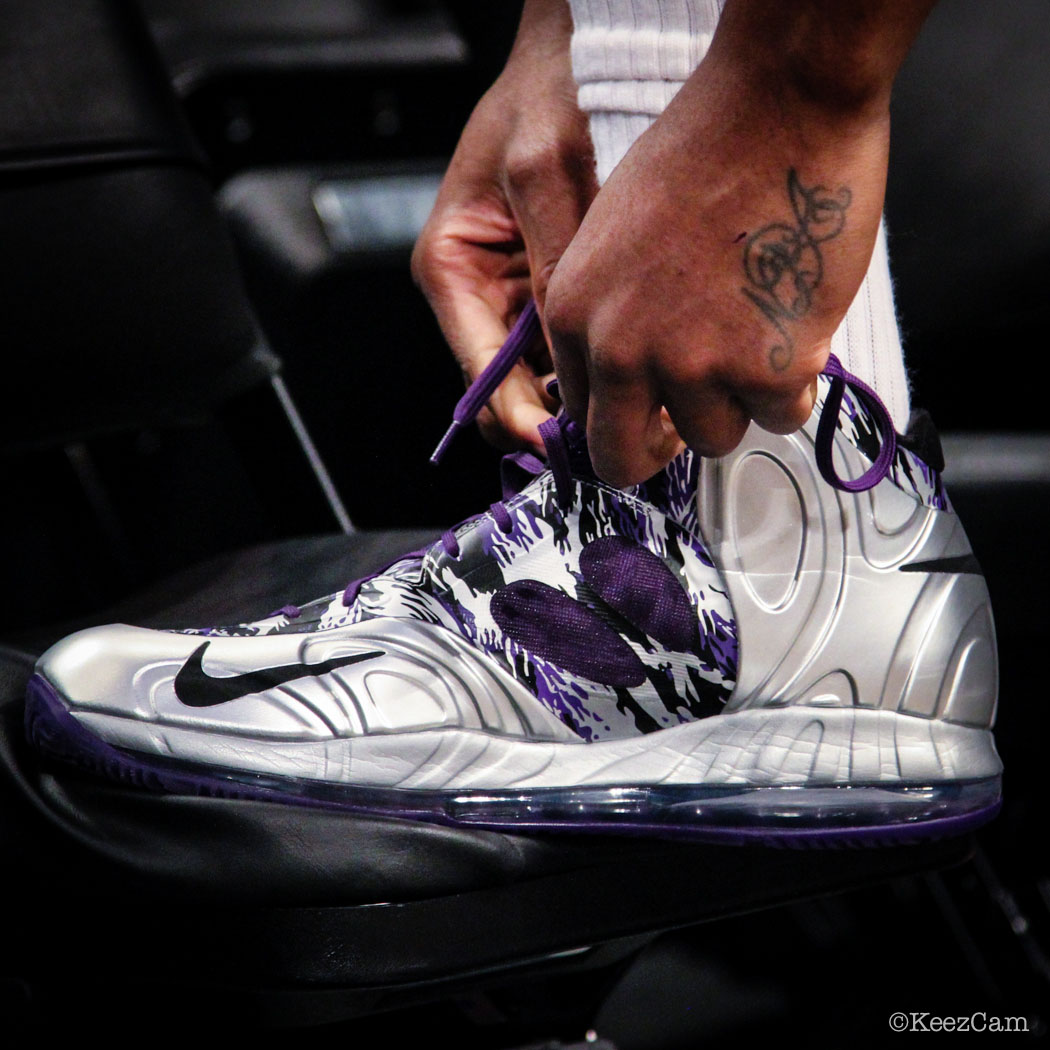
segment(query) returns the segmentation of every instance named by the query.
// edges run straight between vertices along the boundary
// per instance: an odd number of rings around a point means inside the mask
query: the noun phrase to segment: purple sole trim
[[[965,783],[887,789],[883,787],[712,789],[701,786],[546,789],[525,794],[508,792],[450,792],[362,788],[193,766],[114,748],[81,725],[50,685],[38,675],[28,684],[25,717],[26,737],[42,753],[122,784],[158,793],[267,801],[311,807],[334,808],[361,815],[419,820],[452,826],[503,831],[596,833],[685,839],[723,844],[839,848],[902,845],[969,833],[994,818],[1001,806],[999,777]]]

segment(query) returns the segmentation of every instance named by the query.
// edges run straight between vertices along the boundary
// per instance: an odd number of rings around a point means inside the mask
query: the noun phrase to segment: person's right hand
[[[510,327],[530,297],[535,298],[541,318],[550,276],[598,190],[586,118],[577,106],[569,52],[572,24],[566,0],[526,0],[515,44],[504,71],[476,107],[460,139],[431,214],[413,252],[412,269],[468,382],[476,378],[505,341]],[[553,377],[546,346],[514,367],[478,420],[484,435],[497,446],[543,448],[536,428],[556,409],[545,385]]]

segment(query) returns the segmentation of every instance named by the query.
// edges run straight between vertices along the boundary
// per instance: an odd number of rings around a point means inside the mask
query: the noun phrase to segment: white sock
[[[602,184],[640,134],[652,124],[706,54],[725,0],[569,0],[573,15],[572,62],[580,108],[588,114],[596,158],[598,181]],[[832,350],[847,369],[872,387],[886,405],[899,432],[906,428],[910,409],[908,386],[890,279],[885,228],[881,227],[866,278],[832,340]]]

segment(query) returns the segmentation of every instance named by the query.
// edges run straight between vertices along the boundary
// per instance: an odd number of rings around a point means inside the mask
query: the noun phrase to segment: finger
[[[697,454],[707,457],[721,457],[732,451],[742,439],[751,420],[745,407],[720,384],[709,380],[696,383],[667,383],[660,387],[669,415],[682,439]]]
[[[811,416],[815,407],[817,392],[817,384],[815,380],[798,392],[787,392],[776,395],[755,396],[741,395],[740,400],[745,410],[758,426],[774,434],[791,434],[803,427]]]
[[[431,304],[439,323],[468,382],[472,382],[490,362],[507,339],[510,327],[487,300],[469,291],[452,286],[433,296]],[[482,434],[499,448],[515,448],[525,445],[541,451],[543,447],[537,427],[551,415],[542,392],[537,388],[537,379],[528,364],[518,363],[490,398],[489,405],[494,420],[481,424]]]
[[[567,415],[581,425],[587,425],[590,388],[584,342],[561,327],[559,322],[551,320],[549,308],[545,326],[548,330],[553,365],[558,381],[558,393]]]
[[[536,374],[532,380],[536,393],[545,409],[552,415],[556,414],[562,405],[557,394],[557,378],[550,365],[551,370],[541,374]],[[537,367],[530,363],[529,366],[535,371]]]
[[[816,344],[807,352],[797,354],[792,368],[774,377],[770,375],[760,376],[759,381],[753,376],[727,376],[726,381],[734,396],[757,425],[774,434],[791,434],[804,426],[812,414],[816,403],[817,391],[817,376],[826,363],[829,347],[824,344]]]
[[[542,319],[549,281],[558,263],[577,231],[598,190],[589,138],[584,117],[578,113],[579,126],[564,139],[526,143],[526,149],[508,155],[505,190],[509,204],[523,238],[532,280],[532,292]]]
[[[484,440],[497,450],[504,453],[521,450],[525,448],[533,452],[542,458],[546,454],[542,445],[529,441],[523,441],[513,436],[508,430],[497,418],[491,409],[486,406],[481,411],[476,420],[476,424]]]
[[[596,370],[592,381],[587,420],[588,446],[593,467],[601,479],[614,486],[623,487],[645,481],[665,466],[682,447],[678,435],[662,408],[654,399],[652,391],[643,374],[612,375]]]
[[[427,299],[445,339],[469,382],[476,378],[506,341],[510,327],[529,299],[529,280],[524,251],[516,234],[505,233],[491,240],[495,219],[492,215],[479,222],[477,215],[458,213],[452,218],[434,213],[428,223],[434,230],[421,236],[413,253],[412,268],[414,278]],[[491,236],[489,241],[482,240],[486,232]]]
[[[476,377],[507,338],[511,319],[521,311],[531,294],[527,260],[519,232],[497,188],[492,193],[483,193],[476,200],[435,206],[413,251],[411,268],[414,279],[423,292],[456,359],[470,378]]]
[[[537,386],[536,379],[526,365],[518,364],[509,374],[490,399],[489,406],[513,447],[527,446],[543,454],[544,446],[538,430],[540,424],[551,418],[551,413],[546,406]]]

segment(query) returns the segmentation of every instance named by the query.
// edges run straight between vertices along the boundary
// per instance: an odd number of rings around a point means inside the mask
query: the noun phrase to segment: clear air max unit
[[[563,417],[542,426],[548,463],[521,452],[504,462],[504,500],[346,591],[239,626],[165,632],[117,624],[83,631],[59,642],[41,657],[29,691],[26,728],[40,749],[127,783],[161,791],[272,799],[478,827],[692,835],[718,841],[818,844],[893,843],[967,831],[991,818],[999,806],[1001,766],[991,732],[997,697],[997,650],[986,584],[941,482],[939,450],[931,429],[900,438],[876,395],[831,358],[810,424],[792,436],[774,436],[752,426],[740,448],[723,459],[701,459],[686,451],[648,482],[623,491],[605,485],[592,473],[582,432]],[[470,418],[535,329],[528,310],[498,360],[461,403],[457,422]]]

